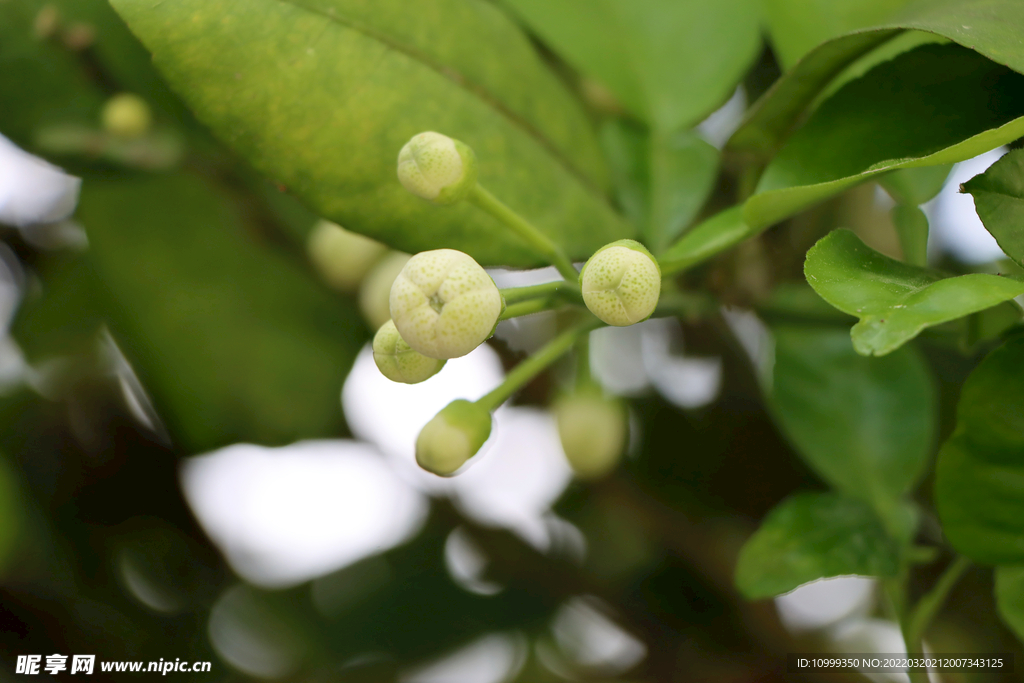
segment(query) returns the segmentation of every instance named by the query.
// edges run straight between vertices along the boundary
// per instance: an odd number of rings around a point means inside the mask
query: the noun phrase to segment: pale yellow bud
[[[326,283],[336,289],[346,292],[354,291],[372,267],[387,251],[387,247],[372,239],[345,229],[329,221],[320,219],[311,231],[307,240],[307,252],[312,263]]]
[[[580,273],[580,284],[584,301],[590,311],[602,321],[613,326],[627,326],[646,320],[655,310],[660,296],[661,276],[660,268],[655,258],[639,243],[633,240],[620,240],[602,247],[586,263]]]

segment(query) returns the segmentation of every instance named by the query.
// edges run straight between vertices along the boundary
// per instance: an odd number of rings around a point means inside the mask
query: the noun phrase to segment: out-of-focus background
[[[612,476],[584,485],[565,461],[549,407],[561,370],[543,375],[496,415],[495,435],[476,464],[455,479],[441,480],[416,468],[411,448],[419,428],[451,399],[480,397],[555,330],[553,314],[501,323],[495,339],[419,386],[394,385],[379,374],[366,346],[400,255],[370,249],[372,268],[354,283],[333,280],[312,240],[321,220],[272,179],[263,178],[211,137],[163,82],[145,52],[104,0],[0,1],[0,458],[0,681],[14,681],[18,654],[96,654],[99,660],[210,660],[211,673],[167,675],[214,681],[250,679],[495,683],[502,681],[762,681],[787,679],[785,653],[819,651],[898,652],[903,646],[874,579],[849,577],[817,582],[773,601],[746,602],[732,586],[736,552],[766,512],[791,492],[822,488],[773,424],[757,379],[772,364],[772,340],[759,305],[778,290],[803,296],[801,266],[805,249],[834,226],[849,226],[880,251],[896,253],[887,194],[874,184],[850,191],[717,261],[698,275],[733,305],[693,321],[662,319],[593,334],[590,352],[595,374],[608,391],[629,398],[629,452]],[[932,224],[931,261],[958,272],[993,269],[1002,255],[957,187],[998,159],[1003,149],[953,167],[942,192],[925,207]],[[955,589],[927,642],[934,651],[1021,651],[993,614],[990,573],[974,568]],[[780,51],[762,45],[736,94],[695,129],[706,142],[719,149],[746,109],[798,55],[847,26],[838,21]],[[986,347],[965,349],[926,339],[921,345],[938,380],[942,437],[950,431],[959,386]],[[558,62],[565,79],[597,111],[622,113],[606,91]],[[491,270],[500,287],[546,281],[553,272]],[[726,164],[706,205],[728,202],[737,184]],[[102,120],[113,96],[133,92],[125,124]],[[952,674],[943,680],[1012,680],[1011,676]],[[914,579],[923,586],[935,580],[926,566]],[[135,133],[136,115],[152,118]]]

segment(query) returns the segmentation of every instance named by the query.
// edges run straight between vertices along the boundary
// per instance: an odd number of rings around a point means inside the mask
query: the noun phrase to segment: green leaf
[[[857,30],[875,26],[889,19],[912,0],[765,0],[765,17],[773,48],[784,69],[790,69],[800,58],[826,40]]]
[[[929,225],[927,217],[920,207],[913,205],[901,204],[894,207],[890,214],[897,233],[905,262],[911,265],[922,267],[927,266],[927,245],[929,230]]]
[[[817,579],[844,575],[893,576],[898,571],[899,545],[888,536],[881,522],[871,509],[861,501],[830,493],[796,495],[784,501],[770,512],[758,531],[749,539],[740,552],[736,572],[736,585],[747,599],[764,599],[788,592],[803,584]]]
[[[775,416],[801,456],[822,479],[847,496],[867,502],[888,522],[897,523],[904,495],[911,491],[923,473],[935,437],[937,400],[931,374],[915,349],[907,348],[881,359],[861,357],[852,350],[845,332],[840,329],[779,326],[773,329],[776,348],[772,384],[767,395]]]
[[[945,535],[959,552],[981,563],[996,564],[1024,564],[1024,384],[1020,370],[1024,362],[1024,338],[1015,337],[989,354],[970,375],[963,386],[957,410],[957,424],[954,434],[944,445],[940,453],[936,471],[935,500]]]
[[[1024,642],[1024,566],[1002,566],[995,569],[995,593],[998,611],[1004,622],[1010,627],[1020,640]]]
[[[937,166],[901,169],[880,177],[878,181],[896,202],[909,206],[918,206],[931,200],[940,192],[951,170],[952,165],[947,164]]]
[[[750,225],[769,226],[849,187],[896,169],[943,165],[971,158],[1024,135],[1024,77],[957,45],[924,45],[875,68],[866,75],[844,86],[817,109],[808,122],[787,143],[761,176],[757,194],[745,203],[744,216]]]
[[[745,120],[730,140],[728,147],[769,156],[800,122],[806,110],[831,81],[853,62],[899,34],[902,29],[918,30],[934,34],[960,44],[1016,71],[1024,73],[1024,52],[1021,48],[1019,37],[1024,24],[1024,5],[1016,0],[941,0],[933,2],[916,3],[896,21],[868,30],[854,32],[822,44],[805,56],[791,69],[752,107]]]
[[[692,0],[503,0],[543,39],[569,63],[605,84],[632,113],[660,131],[670,132],[697,122],[727,99],[760,51],[759,3],[753,0],[723,0],[714,4]]]
[[[658,257],[663,275],[670,275],[686,269],[703,261],[761,232],[761,230],[753,228],[743,219],[743,206],[739,205],[721,212],[707,219],[689,231],[663,254]]]
[[[121,180],[92,180],[84,185],[78,215],[90,238],[89,260],[102,287],[112,333],[147,388],[179,447],[190,453],[235,442],[286,443],[298,439],[336,435],[344,431],[337,393],[363,339],[362,325],[352,302],[330,295],[302,270],[299,260],[292,261],[261,244],[257,226],[243,219],[242,208],[228,204],[207,179],[182,174]]]
[[[418,7],[364,0],[185,0],[157,3],[147,0],[116,0],[112,3],[151,52],[158,67],[204,123],[264,173],[284,185],[321,215],[408,252],[448,246],[466,251],[484,263],[523,266],[540,264],[536,255],[501,224],[468,204],[440,209],[405,192],[394,176],[398,150],[413,134],[435,129],[467,142],[478,155],[481,181],[505,202],[533,221],[578,259],[590,255],[598,246],[631,233],[599,194],[605,183],[605,171],[597,141],[583,112],[508,18],[484,0],[442,0]]]
[[[900,347],[927,327],[959,318],[1024,294],[1024,282],[1011,278],[985,274],[972,274],[946,278],[937,272],[899,262],[870,249],[852,231],[841,229],[828,234],[807,252],[804,270],[808,282],[821,297],[840,310],[861,319],[851,330],[854,348],[861,354],[885,355]]]
[[[986,228],[993,236],[1006,255],[1019,265],[1024,266],[1024,203],[1024,150],[1014,150],[1005,155],[982,174],[976,176],[963,185],[962,189],[973,196],[977,212]]]

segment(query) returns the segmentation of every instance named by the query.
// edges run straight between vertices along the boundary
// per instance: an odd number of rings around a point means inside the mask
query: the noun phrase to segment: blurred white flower
[[[4,136],[0,135],[0,223],[20,228],[39,223],[53,223],[67,218],[74,210],[77,204],[81,180],[67,174],[57,167],[22,150]]]

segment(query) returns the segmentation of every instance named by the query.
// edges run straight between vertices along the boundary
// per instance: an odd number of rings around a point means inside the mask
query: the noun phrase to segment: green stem
[[[650,181],[649,209],[647,223],[644,227],[644,240],[654,254],[662,253],[665,246],[665,232],[668,223],[667,208],[668,203],[667,194],[670,190],[666,179],[668,135],[661,131],[652,131],[649,141],[648,170]]]
[[[550,310],[553,306],[553,301],[549,298],[540,298],[518,302],[507,306],[499,317],[499,320],[505,320]]]
[[[540,254],[547,258],[567,281],[574,282],[578,281],[578,273],[568,258],[556,244],[550,238],[503,203],[481,185],[477,183],[468,198],[479,207],[486,211],[510,228]]]
[[[529,286],[501,289],[500,291],[507,305],[531,299],[552,297],[558,295],[566,295],[571,298],[581,300],[581,295],[578,286],[565,280],[555,281]]]
[[[480,399],[476,403],[490,411],[494,410],[572,347],[579,336],[601,325],[598,320],[591,318],[558,335],[538,351],[511,370],[502,384]]]
[[[908,654],[912,643],[919,649],[924,636],[924,632],[931,621],[941,608],[952,588],[970,565],[970,560],[962,556],[955,559],[947,568],[930,591],[921,598],[909,615],[905,634],[908,641]]]
[[[589,387],[595,384],[594,380],[591,373],[590,362],[590,339],[589,334],[584,334],[577,338],[574,349],[574,353],[576,357],[576,371],[575,382],[577,389]]]

